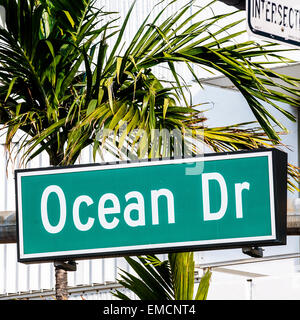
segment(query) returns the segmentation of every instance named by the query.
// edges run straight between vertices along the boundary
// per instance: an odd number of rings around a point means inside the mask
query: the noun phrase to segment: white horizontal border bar
[[[144,249],[160,249],[177,248],[190,246],[191,247],[218,244],[234,243],[239,242],[259,241],[274,240],[276,239],[275,235],[271,235],[267,236],[245,237],[237,238],[233,238],[210,240],[195,241],[179,242],[172,243],[152,244],[138,245],[107,248],[99,249],[100,248],[95,249],[73,250],[64,251],[50,252],[30,254],[24,254],[20,255],[20,259],[33,258],[40,258],[61,256],[78,255],[90,255],[100,254],[121,252],[136,251],[140,251]]]
[[[147,161],[143,162],[125,163],[119,164],[87,165],[89,164],[78,167],[74,167],[55,169],[47,168],[39,170],[30,171],[31,169],[27,172],[17,172],[18,177],[29,176],[42,175],[59,174],[77,172],[81,172],[118,169],[125,168],[142,167],[162,165],[167,165],[189,163],[201,162],[221,160],[237,159],[244,158],[263,157],[272,155],[270,150],[265,152],[260,152],[235,154],[231,155],[207,156],[181,159],[159,160],[152,161],[148,162]]]

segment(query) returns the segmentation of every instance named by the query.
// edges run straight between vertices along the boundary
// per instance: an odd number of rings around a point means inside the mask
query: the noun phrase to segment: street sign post
[[[248,28],[249,33],[255,36],[262,37],[267,40],[295,46],[299,48],[300,44],[300,2],[297,0],[246,0],[247,6],[246,5]]]
[[[195,158],[101,165],[89,165],[55,168],[19,170],[15,171],[18,245],[18,261],[25,262],[63,260],[91,257],[131,255],[180,251],[189,251],[247,246],[252,245],[276,245],[285,243],[286,235],[286,196],[287,162],[286,153],[274,149],[251,152],[239,152],[220,154],[211,154]]]

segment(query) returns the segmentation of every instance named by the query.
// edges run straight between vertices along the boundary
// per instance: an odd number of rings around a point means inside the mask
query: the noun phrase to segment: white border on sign
[[[145,249],[161,249],[171,247],[175,247],[177,248],[189,246],[221,244],[242,242],[243,241],[263,241],[276,239],[275,213],[274,196],[273,166],[272,161],[272,151],[266,151],[266,152],[224,155],[194,158],[182,159],[164,160],[149,162],[127,163],[119,164],[79,167],[74,167],[58,169],[46,169],[31,171],[17,173],[18,213],[19,247],[19,255],[20,259],[34,259],[52,257],[83,255],[91,255],[108,253],[112,254]],[[42,253],[26,254],[24,252],[22,205],[21,199],[22,195],[21,178],[28,176],[59,174],[88,171],[110,170],[126,168],[176,164],[201,162],[221,160],[260,157],[265,157],[268,157],[269,174],[270,200],[271,235],[266,236],[262,236],[208,240],[182,242],[178,242],[157,244],[150,244],[116,247],[106,248],[86,249],[63,251],[46,252]]]

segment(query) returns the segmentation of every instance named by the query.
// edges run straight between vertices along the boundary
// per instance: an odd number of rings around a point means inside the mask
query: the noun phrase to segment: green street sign
[[[67,167],[20,170],[15,171],[18,245],[18,260],[22,262],[47,261],[106,256],[116,256],[179,251],[189,251],[260,245],[271,245],[286,244],[286,201],[287,158],[284,152],[266,149],[253,152],[239,152],[205,155],[201,157],[132,163],[100,164]]]

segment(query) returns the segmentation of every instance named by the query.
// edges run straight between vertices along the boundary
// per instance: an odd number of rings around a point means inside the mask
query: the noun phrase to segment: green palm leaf
[[[126,260],[133,269],[137,276],[135,276],[123,270],[119,282],[125,288],[133,292],[140,300],[193,300],[194,296],[194,280],[195,266],[193,258],[193,253],[179,253],[175,254],[169,254],[168,260],[162,261],[155,256],[138,257],[138,261],[127,256]],[[195,300],[205,300],[208,293],[211,274],[209,269],[202,278],[198,286],[197,292],[195,296]],[[111,292],[121,300],[130,300],[130,298],[125,294],[118,290]]]

